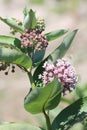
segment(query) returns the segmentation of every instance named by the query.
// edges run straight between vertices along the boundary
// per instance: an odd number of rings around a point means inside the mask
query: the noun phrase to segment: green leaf
[[[77,30],[75,30],[69,34],[65,37],[63,41],[58,48],[57,48],[51,53],[52,54],[48,56],[47,59],[49,61],[55,63],[57,59],[59,59],[63,57],[66,53],[70,46],[77,32]]]
[[[57,107],[49,111],[49,115],[51,123],[52,123],[55,118],[56,117],[59,112],[60,114],[61,109],[60,106]],[[60,102],[61,102],[61,101],[60,100]]]
[[[21,25],[17,25],[19,24],[15,21],[17,20],[13,18],[4,18],[0,17],[1,22],[2,21],[12,28],[20,33],[23,33],[24,31],[22,26]]]
[[[27,14],[24,19],[24,24],[23,22],[24,29],[34,29],[36,25],[36,18],[35,13],[31,8],[30,10]]]
[[[65,37],[63,41],[60,45],[60,46],[57,47],[48,57],[44,59],[44,61],[42,61],[35,71],[33,77],[36,85],[37,84],[41,83],[41,81],[38,77],[38,75],[42,74],[44,70],[44,68],[42,67],[46,60],[47,61],[49,61],[51,63],[55,63],[57,60],[58,59],[62,58],[66,53],[70,46],[77,32],[77,30],[75,30],[69,34]]]
[[[67,130],[72,127],[75,123],[82,121],[87,115],[87,97],[83,97],[85,98],[81,98],[76,101],[72,104],[67,107],[58,114],[54,120],[52,124],[52,130],[60,130],[58,129],[62,130],[66,129]]]
[[[62,30],[58,30],[50,32],[45,34],[45,36],[47,40],[47,41],[51,41],[56,39],[60,37],[66,33],[68,32],[68,30],[60,29]]]
[[[21,43],[19,39],[12,37],[8,36],[0,35],[0,46],[2,44],[3,45],[10,46],[14,46],[20,48],[21,48]]]
[[[29,93],[25,99],[24,104],[25,109],[29,112],[33,114],[35,114],[43,112],[43,109],[48,110],[55,108],[58,104],[60,100],[62,88],[60,82],[59,84],[58,79],[55,78],[55,79],[44,87],[40,88],[36,88]]]
[[[35,51],[35,52],[32,58],[33,60],[33,62],[34,66],[37,66],[42,60],[45,54],[45,50],[41,50],[39,51]]]
[[[21,123],[23,124],[14,123],[10,123],[8,124],[4,124],[0,125],[0,130],[42,130],[38,127],[27,124],[25,124]]]
[[[0,36],[0,45],[3,45],[7,47],[14,47],[19,48],[22,52],[26,53],[27,52],[26,48],[21,48],[21,41],[17,38],[9,36],[1,35]]]
[[[28,8],[25,7],[23,11],[24,17],[25,18],[29,12]]]
[[[19,50],[19,49],[12,46],[13,47],[8,46],[10,47],[0,44],[0,61],[2,62],[6,62],[16,64],[23,67],[29,71],[32,65],[31,59],[26,55]]]

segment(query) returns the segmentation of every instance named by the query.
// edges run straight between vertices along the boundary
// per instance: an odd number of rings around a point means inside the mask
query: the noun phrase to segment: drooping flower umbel
[[[42,79],[44,87],[47,83],[48,83],[52,81],[54,78],[55,77],[57,77],[63,86],[64,90],[63,88],[63,93],[64,95],[67,90],[70,92],[73,90],[71,89],[74,89],[76,85],[77,81],[77,76],[75,70],[75,68],[70,64],[72,63],[70,63],[64,59],[58,59],[55,64],[50,63],[46,62],[44,63],[43,68],[45,69],[42,75],[39,75],[39,78]]]

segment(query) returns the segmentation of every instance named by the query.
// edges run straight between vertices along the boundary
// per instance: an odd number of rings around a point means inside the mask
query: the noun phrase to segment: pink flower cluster
[[[62,84],[64,88],[63,90],[63,94],[65,94],[65,91],[69,90],[67,91],[72,91],[72,89],[74,89],[76,85],[77,81],[77,77],[74,67],[67,61],[63,59],[58,59],[54,66],[54,64],[51,64],[47,62],[45,62],[43,67],[45,70],[42,75],[39,75],[39,79],[42,79],[43,80],[43,84],[44,86],[48,83],[52,81],[54,78],[55,77],[57,77]]]

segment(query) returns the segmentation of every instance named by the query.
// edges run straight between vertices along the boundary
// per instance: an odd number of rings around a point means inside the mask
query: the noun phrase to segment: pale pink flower
[[[67,92],[67,90],[70,91],[73,89],[71,88],[75,88],[77,82],[77,78],[78,80],[75,70],[75,68],[71,65],[72,64],[67,61],[63,59],[58,59],[60,60],[56,60],[58,61],[54,64],[46,62],[44,63],[43,68],[45,69],[42,75],[39,75],[39,78],[42,79],[44,87],[47,83],[48,83],[52,81],[54,78],[55,77],[57,77],[63,86],[64,87],[63,92],[64,95],[66,90]]]

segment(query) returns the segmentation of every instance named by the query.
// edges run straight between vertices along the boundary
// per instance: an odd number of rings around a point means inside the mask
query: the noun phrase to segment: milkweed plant
[[[87,97],[80,98],[69,105],[59,112],[60,111],[56,111],[56,114],[52,115],[51,111],[55,112],[55,108],[57,108],[62,99],[67,93],[67,91],[70,92],[74,90],[76,86],[78,79],[77,73],[76,73],[75,69],[71,63],[65,59],[64,60],[64,56],[69,48],[77,32],[77,28],[71,32],[69,32],[69,30],[62,29],[46,33],[44,33],[45,31],[45,23],[44,19],[38,18],[37,18],[35,13],[32,9],[28,10],[26,7],[23,12],[24,16],[23,22],[19,21],[14,18],[4,18],[0,17],[0,20],[6,24],[10,27],[10,30],[11,36],[0,35],[0,71],[4,71],[5,75],[8,75],[10,70],[13,74],[16,70],[15,66],[17,66],[26,73],[29,78],[30,85],[32,85],[28,87],[30,88],[28,93],[24,99],[24,107],[26,111],[32,114],[37,114],[42,113],[44,116],[45,121],[45,125],[39,124],[39,126],[34,126],[30,124],[24,123],[14,123],[0,124],[0,130],[67,130],[71,128],[75,123],[83,121],[86,118],[87,114]],[[45,54],[47,48],[50,43],[50,41],[52,41],[64,35],[65,34],[66,35],[63,40],[53,52],[46,57]],[[44,122],[42,117],[40,118],[41,122]],[[17,38],[17,33],[19,33],[20,37]]]

